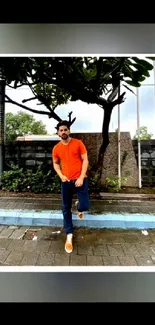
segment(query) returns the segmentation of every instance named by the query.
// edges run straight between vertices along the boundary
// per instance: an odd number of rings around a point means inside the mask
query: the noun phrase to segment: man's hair
[[[70,128],[70,123],[66,120],[62,120],[64,121],[60,121],[57,125],[56,127],[57,131],[58,131],[61,126],[66,126],[69,130]]]

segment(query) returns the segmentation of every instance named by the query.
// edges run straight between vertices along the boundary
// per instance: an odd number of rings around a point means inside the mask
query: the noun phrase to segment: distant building
[[[59,135],[54,134],[56,135],[32,135],[18,136],[16,139],[16,141],[56,141],[61,139],[57,136]]]

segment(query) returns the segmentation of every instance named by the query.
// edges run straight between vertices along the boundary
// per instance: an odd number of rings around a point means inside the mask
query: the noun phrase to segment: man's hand
[[[69,182],[68,178],[64,175],[62,175],[61,178],[62,182],[67,182],[68,181]]]
[[[80,177],[76,180],[75,185],[77,187],[79,187],[83,185],[83,181],[84,181],[83,177]]]

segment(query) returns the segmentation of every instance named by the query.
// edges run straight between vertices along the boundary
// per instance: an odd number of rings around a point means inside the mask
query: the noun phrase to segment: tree
[[[148,130],[146,126],[141,126],[139,129],[139,139],[142,140],[149,140],[151,139],[153,135],[152,133],[148,133]],[[133,136],[133,140],[137,140],[138,138],[138,130],[136,130],[136,134]]]
[[[37,135],[37,134],[41,135],[45,135],[47,134],[46,127],[42,122],[43,121],[35,121],[35,118],[31,115],[27,113],[20,111],[16,114],[14,114],[10,112],[5,114],[5,122],[6,138],[6,142],[13,141],[19,136],[23,136],[29,134],[33,134]]]
[[[64,57],[32,58],[14,58],[0,58],[0,66],[1,74],[9,87],[17,88],[27,85],[33,93],[33,97],[27,99],[23,99],[23,104],[18,103],[11,99],[9,96],[5,95],[6,101],[24,108],[29,111],[41,114],[45,114],[57,121],[61,121],[61,117],[56,114],[56,107],[69,101],[75,101],[80,100],[89,104],[96,104],[102,108],[104,113],[103,116],[102,135],[103,141],[99,152],[98,161],[95,170],[100,176],[102,171],[104,156],[107,147],[109,143],[109,127],[112,111],[115,106],[124,102],[125,98],[125,91],[120,95],[120,83],[126,88],[130,90],[129,86],[140,87],[142,82],[149,76],[149,71],[153,69],[153,65],[149,62],[152,58],[140,59],[136,57]],[[40,104],[44,104],[46,109],[44,111],[31,109],[24,104],[35,99],[38,100]],[[68,114],[70,125],[73,124],[76,118],[71,118],[72,112]]]

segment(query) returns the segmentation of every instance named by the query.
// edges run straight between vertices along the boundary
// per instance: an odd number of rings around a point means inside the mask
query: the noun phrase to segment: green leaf
[[[146,69],[147,70],[152,70],[153,69],[153,65],[147,61],[143,59],[135,58],[136,57],[132,58],[137,64],[138,62],[138,65],[140,65]]]
[[[142,76],[143,75],[147,77],[149,77],[150,76],[149,71],[145,69],[146,68],[141,65],[135,64],[132,65],[138,70],[134,71],[133,72],[133,76],[137,75]]]
[[[144,76],[140,76],[142,77],[139,77],[139,82],[143,82],[146,78]]]

